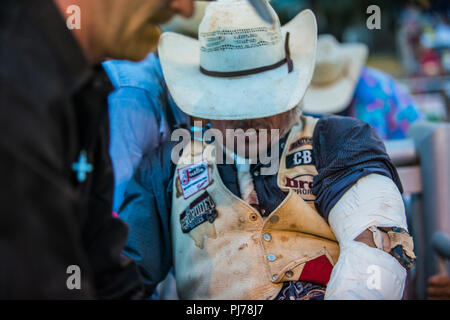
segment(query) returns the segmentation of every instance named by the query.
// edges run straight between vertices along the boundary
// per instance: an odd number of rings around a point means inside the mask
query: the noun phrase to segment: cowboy
[[[317,119],[301,115],[301,102],[313,75],[317,34],[316,19],[310,10],[303,11],[282,28],[275,13],[270,7],[275,23],[271,25],[262,21],[244,0],[220,0],[209,5],[199,28],[199,41],[174,33],[164,33],[160,38],[159,51],[164,76],[173,99],[184,112],[209,123],[210,129],[186,143],[175,141],[164,145],[153,154],[143,158],[125,193],[125,199],[119,213],[130,227],[130,236],[124,253],[138,262],[149,295],[174,265],[178,296],[183,299],[314,299],[401,298],[407,270],[413,262],[412,239],[408,234],[399,178],[379,138],[371,127],[356,119],[333,116]],[[263,163],[261,154],[270,154],[270,159],[276,159],[275,172],[271,171],[273,161]],[[370,270],[376,267],[376,284],[370,287]]]
[[[388,75],[381,71],[373,68],[364,66],[368,55],[368,49],[366,45],[361,43],[339,43],[331,34],[325,34],[318,37],[316,65],[311,85],[304,99],[304,113],[321,115],[334,114],[355,117],[368,123],[374,128],[382,139],[404,139],[410,125],[414,122],[425,119],[423,113],[406,89]]]

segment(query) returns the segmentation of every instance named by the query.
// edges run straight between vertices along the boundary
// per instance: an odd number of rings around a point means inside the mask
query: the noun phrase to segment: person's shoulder
[[[137,62],[125,60],[110,60],[103,63],[103,66],[111,81],[116,89],[129,87],[141,89],[147,91],[154,91],[154,87],[161,87],[161,82],[163,78],[161,66],[158,58],[154,53],[150,53],[144,60]]]
[[[361,79],[365,80],[365,83],[372,86],[375,85],[380,85],[384,83],[390,83],[394,82],[394,78],[382,70],[370,67],[364,67],[361,72]]]
[[[360,157],[364,154],[373,154],[383,155],[386,153],[384,144],[382,140],[378,135],[372,126],[365,122],[355,118],[349,117],[332,115],[323,117],[319,120],[316,126],[313,137],[313,142],[314,148],[318,150],[320,157],[323,161],[322,166],[332,157],[339,157],[349,159],[356,157]]]
[[[320,119],[317,123],[313,137],[313,145],[315,164],[318,174],[314,179],[313,193],[317,196],[316,205],[320,213],[327,217],[331,209],[344,193],[360,179],[372,173],[382,174],[393,179],[402,191],[401,185],[394,167],[387,153],[383,142],[374,129],[368,124],[358,119],[340,116],[327,116]]]
[[[396,83],[394,79],[388,74],[381,70],[374,68],[368,67],[364,67],[361,72],[359,80],[355,89],[354,96],[359,99],[364,98],[367,100],[381,98],[384,96],[388,96],[392,94],[392,88]]]
[[[354,136],[362,133],[369,134],[375,134],[374,138],[379,139],[374,130],[369,124],[359,119],[346,116],[329,115],[321,117],[318,121],[315,131],[315,135],[324,135],[328,138],[332,138],[333,140],[337,140],[345,138],[347,136]]]

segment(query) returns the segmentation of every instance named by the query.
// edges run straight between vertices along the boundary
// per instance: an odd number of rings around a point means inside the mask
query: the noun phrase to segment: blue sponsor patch
[[[180,216],[180,220],[181,226],[183,233],[188,233],[199,225],[205,222],[213,223],[218,215],[215,204],[213,200],[206,190],[205,192],[192,202],[189,206]]]

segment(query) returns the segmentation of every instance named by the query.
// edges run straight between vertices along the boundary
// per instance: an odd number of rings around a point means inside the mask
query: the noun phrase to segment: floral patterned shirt
[[[392,77],[381,71],[366,66],[362,71],[360,78],[355,90],[354,97],[350,106],[339,115],[343,115],[355,117],[368,123],[375,129],[381,138],[385,140],[396,139],[402,139],[406,137],[406,133],[410,125],[414,122],[425,118],[423,113],[406,89],[395,81]]]

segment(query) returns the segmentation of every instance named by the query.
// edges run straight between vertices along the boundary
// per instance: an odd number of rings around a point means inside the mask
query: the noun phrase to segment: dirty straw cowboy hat
[[[337,113],[346,109],[352,100],[355,88],[360,76],[360,72],[366,61],[368,53],[368,49],[366,45],[358,43],[339,44],[335,38],[331,35],[321,35],[318,40],[315,71],[309,88],[304,98],[303,105],[303,110],[310,113],[325,114]]]
[[[178,106],[189,115],[201,118],[223,120],[262,118],[285,112],[299,104],[312,78],[314,65],[317,36],[317,28],[314,14],[309,10],[302,11],[298,16],[281,28],[275,12],[267,3],[276,23],[273,26],[264,22],[246,0],[220,0],[210,4],[206,9],[205,15],[199,27],[199,41],[170,31],[161,36],[158,50],[165,79],[171,94]]]

